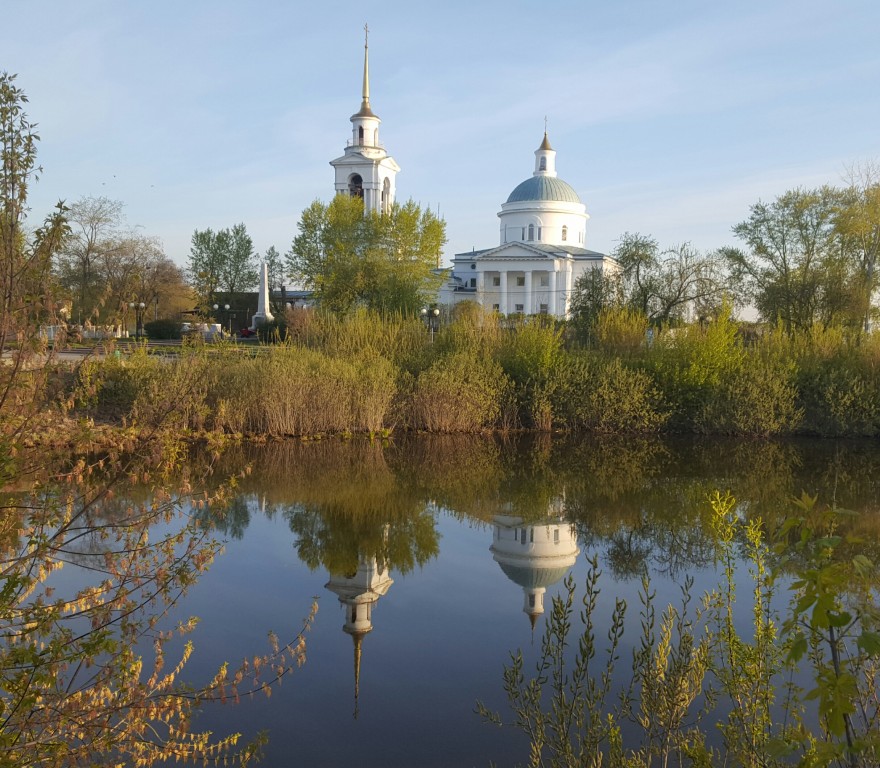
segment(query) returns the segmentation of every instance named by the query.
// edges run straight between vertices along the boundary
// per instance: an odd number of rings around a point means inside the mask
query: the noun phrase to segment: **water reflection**
[[[362,642],[365,635],[373,630],[372,611],[379,598],[385,595],[393,582],[388,573],[375,557],[361,557],[355,572],[344,574],[331,574],[325,588],[336,594],[345,611],[345,620],[342,630],[353,638],[354,650],[354,718],[357,719],[359,712],[358,706],[362,649]]]
[[[575,526],[565,520],[563,500],[557,499],[549,505],[543,520],[526,521],[522,517],[509,514],[499,514],[494,517],[493,540],[490,550],[505,575],[513,582],[522,588],[524,597],[523,610],[528,616],[533,630],[538,619],[544,612],[544,597],[548,589],[562,580],[574,564],[580,552]]]
[[[880,550],[880,445],[874,442],[667,442],[639,439],[582,442],[530,436],[521,439],[403,438],[386,443],[359,440],[236,446],[215,464],[218,479],[250,465],[227,509],[210,511],[230,540],[229,558],[260,558],[273,547],[296,563],[280,573],[267,572],[249,594],[261,594],[250,622],[262,627],[261,604],[272,611],[271,585],[276,578],[285,596],[324,594],[323,605],[309,641],[317,650],[303,672],[311,677],[307,696],[280,700],[278,716],[265,709],[246,727],[271,729],[267,764],[282,764],[295,749],[304,764],[434,765],[524,762],[522,745],[500,739],[472,715],[473,702],[499,689],[498,667],[518,645],[531,650],[529,624],[541,625],[566,573],[581,583],[586,571],[584,554],[597,554],[609,578],[602,598],[624,597],[635,606],[640,578],[647,570],[663,599],[677,599],[680,581],[701,571],[710,577],[715,552],[706,497],[712,489],[730,490],[737,498],[742,517],[761,517],[770,530],[781,523],[802,490],[859,512],[849,524],[873,560]],[[304,745],[272,723],[302,717],[314,738]],[[346,720],[345,738],[339,737],[339,720]],[[250,710],[236,712],[236,727]],[[231,564],[236,579],[243,569]]]

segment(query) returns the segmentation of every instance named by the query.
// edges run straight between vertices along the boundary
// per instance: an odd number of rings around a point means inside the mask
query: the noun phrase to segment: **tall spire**
[[[369,99],[369,69],[368,46],[368,26],[366,23],[364,27],[365,33],[365,44],[362,95],[362,102],[360,110],[356,116],[373,116],[370,106]]]
[[[363,634],[362,632],[352,633],[354,644],[354,703],[355,707],[353,716],[355,720],[358,719],[359,711],[359,686],[361,659],[362,650],[361,649]]]

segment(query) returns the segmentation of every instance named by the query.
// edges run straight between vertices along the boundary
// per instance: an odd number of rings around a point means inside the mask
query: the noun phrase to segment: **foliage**
[[[163,340],[180,339],[182,334],[181,325],[179,321],[168,318],[162,318],[144,323],[144,331],[149,339]]]
[[[500,366],[491,359],[476,357],[466,351],[441,356],[426,370],[419,375],[412,397],[412,427],[433,432],[472,432],[493,427],[498,420],[504,390],[507,380]]]
[[[231,294],[252,288],[257,282],[258,276],[252,241],[244,224],[240,223],[230,229],[194,231],[187,269],[188,279],[198,298],[199,305],[206,313],[214,302],[216,292]]]
[[[814,190],[797,189],[786,192],[771,203],[759,202],[752,206],[749,218],[734,227],[734,233],[746,244],[748,252],[728,248],[724,254],[736,284],[746,298],[751,299],[763,317],[770,322],[780,321],[787,333],[808,329],[817,324],[826,327],[839,324],[859,328],[866,320],[873,277],[868,278],[871,260],[863,250],[861,262],[856,247],[865,233],[862,224],[866,211],[859,211],[860,200],[851,193],[827,186]]]
[[[305,658],[302,631],[286,644],[270,636],[269,651],[233,670],[224,664],[206,685],[188,685],[181,673],[193,650],[189,643],[175,649],[173,640],[193,630],[195,618],[170,628],[163,620],[167,612],[210,562],[220,548],[210,529],[189,515],[190,505],[219,500],[225,488],[194,502],[186,478],[175,492],[169,473],[183,457],[175,411],[194,381],[184,370],[152,376],[153,389],[139,385],[130,388],[132,415],[144,411],[139,396],[152,395],[150,416],[140,427],[103,435],[101,456],[92,455],[98,430],[88,418],[73,424],[67,417],[75,407],[94,405],[111,374],[98,363],[85,362],[74,391],[57,385],[55,368],[46,365],[37,325],[57,321],[50,269],[66,230],[63,206],[28,238],[25,233],[28,185],[34,178],[37,137],[22,108],[26,100],[10,75],[0,74],[0,265],[0,349],[14,342],[17,348],[0,367],[0,761],[1,765],[90,766],[107,762],[145,766],[172,760],[245,763],[255,756],[259,743],[236,748],[237,735],[218,737],[190,730],[194,713],[207,702],[266,690]],[[144,501],[121,500],[117,492],[125,478],[136,478],[151,489]],[[77,565],[79,579],[63,580],[58,571]],[[44,442],[65,445],[62,455],[47,455]],[[132,362],[154,372],[144,352]],[[111,357],[123,382],[123,362]]]
[[[597,316],[594,332],[594,342],[597,349],[607,354],[623,356],[632,356],[646,347],[648,340],[648,319],[640,311],[625,307],[611,307],[601,311]]]
[[[71,228],[55,260],[55,271],[59,284],[71,301],[69,321],[117,324],[126,321],[130,303],[143,303],[157,313],[172,314],[190,305],[189,292],[180,269],[166,256],[159,241],[131,229],[126,225],[121,202],[102,197],[84,197],[71,204],[66,213]]]
[[[556,376],[557,384],[553,392],[553,411],[562,426],[604,433],[629,432],[653,432],[659,430],[669,417],[661,394],[650,377],[644,372],[627,367],[617,357],[606,361],[599,358],[579,357],[567,359],[561,366]]]
[[[554,371],[562,355],[562,329],[556,325],[552,319],[537,316],[515,320],[509,319],[506,332],[502,337],[497,353],[498,359],[504,372],[512,382],[514,397],[520,423],[547,431],[551,427],[553,415],[551,403]]]
[[[416,313],[437,290],[441,278],[435,273],[446,238],[444,221],[410,201],[402,205],[396,203],[388,213],[365,212],[361,198],[337,195],[328,206],[317,200],[303,212],[287,261],[289,275],[313,291],[322,308],[341,316],[358,306],[384,312]]]

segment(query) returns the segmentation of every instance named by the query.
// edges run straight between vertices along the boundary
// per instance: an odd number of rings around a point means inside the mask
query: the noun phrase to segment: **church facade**
[[[576,280],[591,269],[614,273],[620,268],[613,258],[586,248],[586,223],[589,218],[586,208],[573,188],[558,176],[556,170],[556,154],[545,131],[542,143],[535,152],[535,165],[533,175],[515,187],[498,214],[500,221],[499,246],[455,254],[448,282],[440,292],[439,303],[450,305],[463,301],[474,301],[486,309],[505,314],[543,314],[561,318],[568,317],[572,291]]]

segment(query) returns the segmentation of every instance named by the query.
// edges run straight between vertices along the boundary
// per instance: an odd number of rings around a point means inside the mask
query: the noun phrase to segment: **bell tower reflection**
[[[544,613],[544,597],[547,589],[562,580],[575,562],[580,552],[574,526],[566,521],[562,512],[562,501],[553,502],[543,518],[526,522],[523,517],[504,513],[493,516],[493,541],[490,547],[494,559],[508,578],[522,588],[524,595],[523,611],[528,615],[533,629],[539,616]]]
[[[330,578],[325,588],[336,594],[345,612],[343,631],[352,636],[354,645],[354,693],[355,703],[354,716],[356,720],[359,713],[359,680],[363,637],[373,629],[372,618],[372,611],[379,598],[386,594],[393,582],[386,569],[379,564],[376,557],[359,556],[357,570],[352,573],[341,575],[331,573]]]

